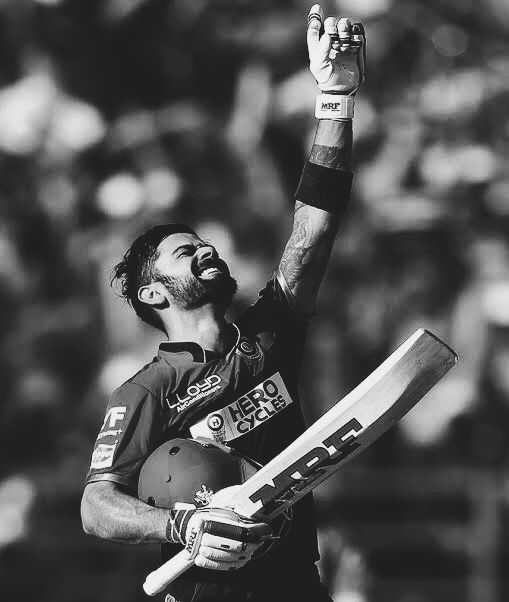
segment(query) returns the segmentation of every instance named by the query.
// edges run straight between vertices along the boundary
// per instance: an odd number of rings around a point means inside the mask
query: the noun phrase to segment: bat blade
[[[299,500],[376,440],[420,401],[427,392],[453,367],[457,360],[455,352],[436,336],[427,330],[419,329],[401,345],[372,373],[352,391],[338,402],[290,445],[237,489],[225,506],[241,515],[268,523]],[[158,593],[193,564],[188,552],[182,551],[148,576],[143,587],[149,596]]]

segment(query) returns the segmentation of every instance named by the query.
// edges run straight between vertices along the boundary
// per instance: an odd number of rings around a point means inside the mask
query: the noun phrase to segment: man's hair
[[[121,282],[121,294],[142,320],[155,328],[164,331],[164,327],[162,321],[153,307],[139,300],[138,292],[141,287],[149,284],[157,279],[157,274],[154,268],[154,264],[159,256],[159,245],[164,239],[173,234],[180,233],[186,233],[196,235],[195,231],[186,225],[173,223],[153,227],[138,237],[131,245],[121,260],[113,269],[110,283],[112,286],[115,281]]]

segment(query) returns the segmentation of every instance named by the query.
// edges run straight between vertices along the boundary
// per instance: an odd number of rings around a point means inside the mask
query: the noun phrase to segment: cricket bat
[[[424,329],[419,329],[403,343],[373,372],[344,398],[339,401],[284,450],[235,490],[230,499],[225,501],[224,507],[246,517],[262,522],[269,522],[298,501],[370,445],[399,420],[453,367],[457,360],[457,354],[435,335]],[[143,589],[150,596],[160,592],[172,581],[193,565],[190,554],[185,549],[147,576]]]

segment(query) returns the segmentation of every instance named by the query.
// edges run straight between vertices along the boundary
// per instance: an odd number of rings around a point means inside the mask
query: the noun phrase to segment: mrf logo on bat
[[[273,485],[269,483],[263,485],[248,498],[254,503],[261,500],[263,507],[259,512],[263,514],[269,514],[292,498],[319,478],[332,467],[343,460],[361,445],[356,439],[363,427],[357,419],[353,418],[321,443],[326,447],[317,446],[283,470],[272,479]]]

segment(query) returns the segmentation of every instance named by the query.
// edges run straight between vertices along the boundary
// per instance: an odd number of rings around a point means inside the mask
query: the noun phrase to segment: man
[[[189,539],[189,534],[203,528],[204,515],[218,531],[203,535],[201,548],[193,569],[172,583],[167,600],[182,602],[211,600],[240,601],[302,600],[331,601],[317,574],[318,553],[311,495],[295,505],[289,531],[279,544],[263,554],[270,528],[262,523],[249,526],[258,536],[247,546],[220,536],[221,515],[212,508],[202,511],[168,510],[147,505],[136,497],[137,476],[147,456],[165,441],[178,437],[204,436],[217,439],[258,462],[265,464],[306,429],[298,401],[297,384],[301,355],[307,327],[338,229],[349,199],[352,177],[350,166],[354,96],[363,81],[365,48],[363,25],[324,16],[319,5],[314,5],[309,14],[307,37],[311,70],[322,92],[317,101],[316,115],[319,119],[314,143],[297,189],[293,229],[278,268],[254,304],[231,325],[224,317],[237,285],[214,248],[186,226],[175,224],[154,227],[134,242],[114,272],[121,281],[123,293],[141,319],[163,331],[169,340],[160,345],[158,357],[114,392],[96,443],[82,501],[83,530],[109,540],[130,543],[161,543],[165,558],[175,554]],[[211,414],[223,427],[216,429]]]

